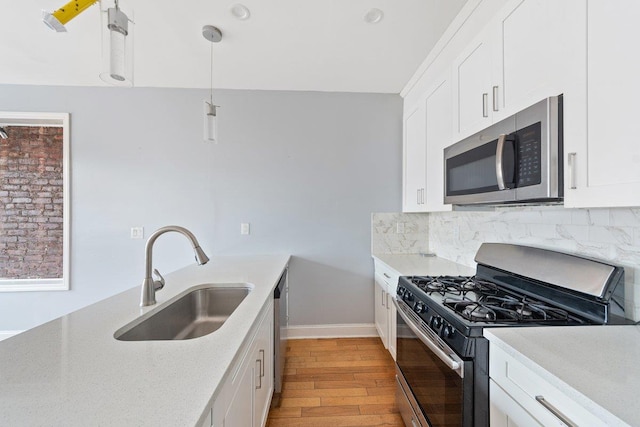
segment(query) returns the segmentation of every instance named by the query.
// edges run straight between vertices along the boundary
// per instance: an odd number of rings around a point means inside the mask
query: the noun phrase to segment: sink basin
[[[114,335],[117,340],[126,341],[171,340],[186,340],[201,337],[209,334],[220,328],[249,293],[252,289],[248,287],[206,287],[193,290],[189,292],[141,322],[133,326],[128,325],[118,330]]]

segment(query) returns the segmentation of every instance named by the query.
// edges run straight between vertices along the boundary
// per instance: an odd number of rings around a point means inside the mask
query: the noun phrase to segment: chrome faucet
[[[177,232],[188,238],[194,250],[197,263],[201,265],[205,264],[210,260],[201,248],[195,236],[188,230],[179,226],[165,226],[154,232],[149,238],[145,247],[145,278],[142,284],[141,293],[141,301],[140,306],[143,307],[152,305],[156,303],[155,292],[164,287],[165,281],[161,274],[157,270],[152,268],[152,251],[154,243],[160,235],[169,232]],[[158,280],[153,280],[152,273],[158,276]]]

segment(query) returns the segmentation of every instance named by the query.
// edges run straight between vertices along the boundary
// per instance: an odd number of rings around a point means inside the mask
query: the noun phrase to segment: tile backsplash
[[[459,211],[423,214],[372,214],[372,253],[402,253],[433,252],[438,256],[465,265],[475,267],[474,256],[482,242],[498,242],[522,244],[566,252],[609,261],[625,268],[626,283],[625,290],[626,296],[625,309],[629,317],[640,321],[640,209],[634,208],[588,209],[566,209],[560,206],[538,206],[534,207],[500,207],[486,211]],[[398,233],[397,223],[404,223],[404,233]]]
[[[428,237],[429,233],[429,218],[428,214],[395,213],[374,213],[372,216],[372,253],[376,254],[403,254],[427,252],[429,249]]]

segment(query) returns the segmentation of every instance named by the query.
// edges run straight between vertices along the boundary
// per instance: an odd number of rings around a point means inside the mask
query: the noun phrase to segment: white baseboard
[[[15,330],[13,331],[0,331],[0,341],[1,341],[19,333],[24,332],[22,331]]]
[[[330,324],[328,325],[296,325],[288,326],[286,330],[287,337],[291,339],[316,338],[340,338],[363,337],[372,337],[379,336],[374,324]]]

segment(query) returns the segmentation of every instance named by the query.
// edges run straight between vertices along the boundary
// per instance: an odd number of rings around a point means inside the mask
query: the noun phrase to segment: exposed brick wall
[[[0,139],[0,278],[23,279],[52,278],[62,278],[63,236],[63,129],[59,127],[42,127],[6,126],[9,139]]]

